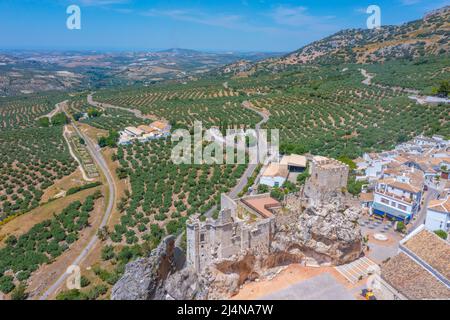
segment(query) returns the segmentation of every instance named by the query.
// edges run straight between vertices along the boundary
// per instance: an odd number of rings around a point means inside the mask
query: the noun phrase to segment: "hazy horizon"
[[[366,8],[373,3],[381,7],[382,25],[396,25],[421,18],[426,12],[448,5],[450,1],[400,0],[381,0],[377,2],[341,0],[338,5],[322,0],[318,1],[308,0],[300,2],[292,0],[283,0],[269,3],[263,0],[232,0],[225,2],[182,1],[178,0],[169,1],[155,0],[151,1],[131,0],[41,0],[7,0],[0,4],[0,48],[4,50],[57,51],[148,51],[178,48],[201,51],[222,52],[260,52],[281,53],[293,51],[307,44],[344,29],[355,28],[365,28],[367,17]],[[77,4],[81,10],[81,30],[67,30],[66,21],[69,16],[65,11],[70,4]]]

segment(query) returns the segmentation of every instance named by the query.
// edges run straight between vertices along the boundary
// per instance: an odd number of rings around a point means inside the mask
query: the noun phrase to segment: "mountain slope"
[[[450,15],[450,5],[425,15],[423,19],[414,21],[397,26],[384,26],[379,29],[352,29],[344,30],[318,41],[312,43],[300,49],[280,58],[270,58],[261,62],[253,63],[249,61],[242,61],[226,66],[217,72],[221,74],[248,75],[265,69],[271,71],[282,70],[289,65],[310,64],[372,63],[404,58],[415,58],[433,55],[444,55],[449,53]]]
[[[358,29],[344,30],[322,40],[313,43],[279,60],[282,64],[292,64],[318,62],[326,63],[333,62],[344,62],[363,63],[378,62],[396,58],[416,58],[422,56],[449,53],[450,13],[450,5],[439,10],[429,13],[421,20],[414,21],[398,26],[385,26],[378,29]]]

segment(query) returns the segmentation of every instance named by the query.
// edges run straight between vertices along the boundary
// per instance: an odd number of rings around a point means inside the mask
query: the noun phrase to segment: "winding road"
[[[87,149],[98,166],[106,178],[108,184],[109,192],[108,203],[100,225],[98,229],[100,229],[107,225],[109,219],[112,213],[116,192],[116,187],[111,173],[104,158],[95,144],[84,134],[79,129],[73,121],[72,124],[78,135],[85,140]],[[70,274],[64,272],[42,295],[39,299],[41,300],[45,300],[52,296],[63,284]],[[96,232],[89,242],[77,257],[70,265],[79,265],[87,256],[97,243],[99,240]],[[67,113],[63,105],[63,110]],[[61,103],[65,105],[66,101]]]
[[[254,164],[250,163],[248,166],[243,175],[240,179],[238,184],[230,191],[229,195],[232,199],[237,198],[238,194],[244,189],[247,184],[249,179],[254,173],[258,165],[259,164]],[[250,102],[245,101],[244,101],[241,106],[258,114],[263,118],[260,122],[256,124],[255,129],[257,133],[260,130],[262,125],[268,122],[270,116],[258,110],[257,110],[251,106]],[[217,206],[214,206],[204,214],[207,217],[211,217],[213,213],[217,208]]]
[[[132,113],[138,118],[145,119],[151,119],[150,117],[143,115],[141,111],[137,109],[134,109],[117,106],[105,103],[101,103],[93,100],[93,94],[96,92],[91,92],[87,97],[87,102],[91,105],[100,108],[108,108],[120,110]]]

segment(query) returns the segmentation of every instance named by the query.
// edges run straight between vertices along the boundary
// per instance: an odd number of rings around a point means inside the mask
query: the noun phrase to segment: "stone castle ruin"
[[[333,199],[342,202],[338,197],[342,198],[342,192],[347,185],[349,167],[339,161],[322,157],[313,157],[310,169],[310,177],[305,186],[303,196],[285,198],[285,210],[280,210],[281,204],[271,198],[268,194],[246,197],[234,200],[225,195],[221,196],[221,209],[217,221],[209,218],[201,222],[198,215],[187,221],[187,266],[192,268],[199,272],[203,271],[207,266],[215,262],[245,253],[256,253],[262,255],[269,255],[274,252],[272,244],[276,243],[279,248],[279,243],[275,241],[277,231],[285,230],[287,225],[294,225],[300,221],[304,224],[303,218],[307,217],[311,210],[304,210],[309,207],[317,207],[320,215],[325,216],[327,211],[333,211],[333,205],[325,208],[321,206],[324,202],[329,202]],[[325,257],[316,263],[339,263],[339,259],[327,258]],[[315,250],[302,245],[303,250],[311,253]],[[342,209],[341,202],[334,204]],[[310,237],[305,233],[303,237]],[[335,219],[341,219],[334,215]],[[331,255],[338,255],[336,252]],[[347,255],[345,259],[349,259]]]
[[[243,283],[261,278],[271,277],[275,268],[293,263],[316,266],[331,266],[349,263],[359,258],[363,250],[362,235],[357,221],[361,213],[361,208],[358,202],[345,194],[349,170],[348,166],[338,161],[314,156],[310,170],[310,176],[303,191],[290,195],[281,203],[266,194],[233,199],[225,195],[221,196],[221,209],[216,220],[209,218],[201,219],[199,215],[193,216],[187,221],[186,236],[186,263],[180,267],[174,239],[165,241],[147,258],[143,258],[127,265],[124,275],[115,285],[111,294],[112,299],[226,299],[238,292]]]
[[[263,254],[269,252],[271,240],[274,229],[274,218],[270,211],[274,206],[279,208],[280,204],[275,201],[270,201],[269,195],[260,195],[238,200],[234,200],[223,194],[221,197],[221,209],[217,221],[210,218],[203,222],[197,216],[190,219],[187,223],[187,266],[193,268],[198,271],[201,271],[213,261],[218,261],[229,258],[242,252],[249,251],[259,252]],[[251,202],[258,202],[264,206],[262,211],[252,205]],[[270,202],[265,205],[264,202]]]

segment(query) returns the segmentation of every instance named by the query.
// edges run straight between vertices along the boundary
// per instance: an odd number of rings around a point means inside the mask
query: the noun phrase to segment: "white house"
[[[287,178],[289,173],[286,166],[281,165],[278,163],[271,163],[264,171],[262,175],[260,180],[260,184],[265,185],[272,187],[280,187],[283,185]]]
[[[371,153],[369,154],[367,153],[362,156],[365,162],[364,166],[361,162],[358,167],[365,170],[365,174],[364,179],[366,180],[373,181],[380,178],[383,172],[383,168],[388,164],[392,162],[392,157],[386,158],[381,156],[377,154]]]
[[[401,175],[388,177],[378,181],[375,188],[372,209],[372,213],[382,216],[393,218],[400,221],[409,222],[418,211],[420,209],[420,205],[424,183],[423,173],[417,171],[415,172],[405,172]]]
[[[137,137],[142,136],[145,132],[142,130],[135,127],[126,127],[124,131],[124,132],[133,137]]]
[[[427,209],[427,213],[425,222],[425,226],[428,230],[432,231],[441,230],[448,232],[450,231],[450,196],[448,196],[444,199],[430,201]]]

